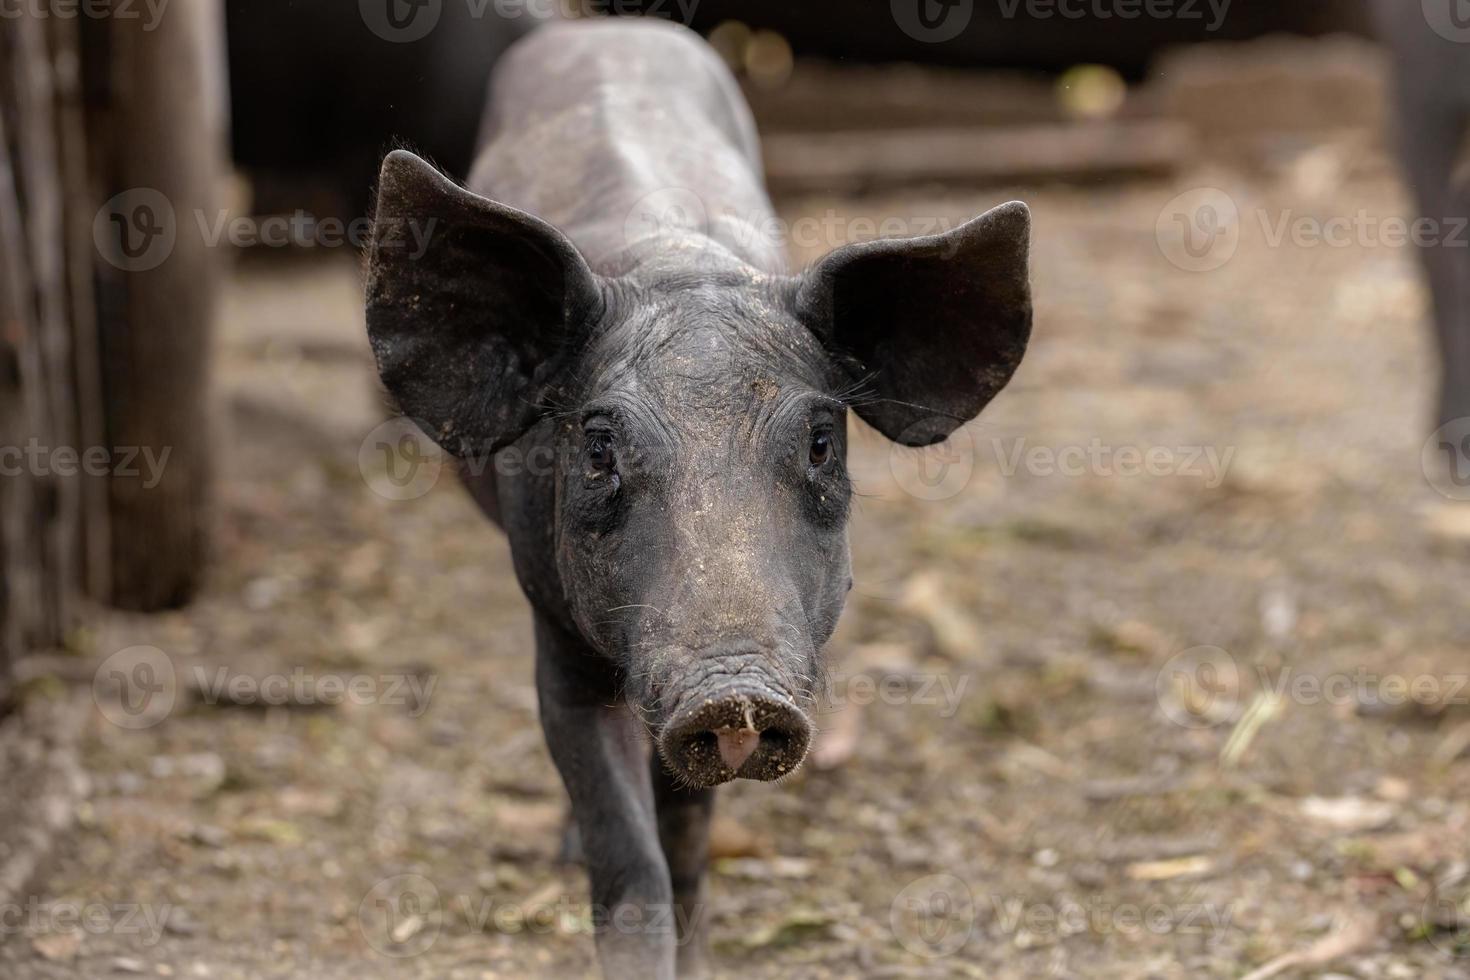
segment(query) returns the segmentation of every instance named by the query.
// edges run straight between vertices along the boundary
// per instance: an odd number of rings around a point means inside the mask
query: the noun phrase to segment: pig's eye
[[[809,452],[809,463],[814,468],[820,468],[824,466],[831,460],[834,449],[833,435],[830,431],[818,430],[812,434]]]
[[[588,466],[595,474],[611,473],[616,467],[616,457],[611,434],[604,432],[588,432],[585,441],[585,453]]]

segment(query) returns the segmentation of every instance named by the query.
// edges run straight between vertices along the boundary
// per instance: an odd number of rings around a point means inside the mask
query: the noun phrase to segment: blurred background
[[[762,134],[769,187],[795,268],[852,239],[934,233],[1013,197],[1031,204],[1036,331],[1019,375],[986,412],[943,447],[896,451],[870,431],[853,432],[855,578],[812,759],[781,785],[735,784],[720,793],[710,915],[720,971],[745,977],[1470,977],[1470,411],[1437,342],[1425,264],[1469,243],[1464,209],[1431,211],[1403,180],[1395,147],[1429,131],[1406,79],[1446,96],[1438,114],[1462,120],[1470,26],[1453,1],[1386,5],[1383,20],[1355,1],[899,0],[842,4],[653,0],[565,9],[533,0],[23,2],[0,13],[0,777],[0,977],[586,976],[594,967],[582,872],[559,855],[565,799],[536,722],[530,623],[502,538],[475,510],[436,451],[396,420],[377,383],[362,323],[361,256],[378,160],[405,145],[465,177],[495,56],[547,17],[645,15],[682,21],[707,38],[740,79]]]

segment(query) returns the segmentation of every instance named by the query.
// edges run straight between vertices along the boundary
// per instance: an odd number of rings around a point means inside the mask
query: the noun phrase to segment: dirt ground
[[[1015,195],[1034,207],[1035,338],[1016,381],[946,452],[892,452],[870,431],[856,436],[855,593],[830,653],[835,677],[817,759],[780,785],[743,783],[723,789],[709,911],[722,977],[1470,978],[1467,884],[1470,856],[1470,508],[1433,490],[1421,464],[1431,367],[1423,295],[1410,249],[1360,240],[1342,247],[1270,239],[1280,218],[1405,214],[1404,195],[1383,163],[1329,146],[1308,149],[1258,173],[1199,168],[1170,181],[782,201],[782,215],[959,220]],[[0,976],[22,978],[95,976],[512,978],[586,976],[593,966],[581,870],[557,861],[564,798],[536,723],[529,620],[502,541],[446,474],[422,497],[386,499],[374,427],[386,418],[364,346],[355,258],[343,253],[242,260],[232,278],[220,350],[218,557],[207,592],[187,611],[156,618],[109,617],[79,654],[155,687],[157,716],[132,716],[101,695],[82,749],[92,791],[31,909],[3,924]],[[1158,237],[1173,198],[1200,187],[1222,190],[1240,211],[1238,248],[1219,268],[1194,272]],[[344,705],[320,705],[336,681],[363,685]]]

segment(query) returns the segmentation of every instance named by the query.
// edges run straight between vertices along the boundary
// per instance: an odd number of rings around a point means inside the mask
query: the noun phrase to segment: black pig
[[[851,584],[846,528],[851,490],[845,468],[848,409],[903,445],[932,445],[975,416],[1015,372],[1030,334],[1027,208],[1010,202],[943,235],[844,245],[803,275],[787,275],[782,251],[762,230],[771,219],[751,117],[722,61],[690,31],[655,21],[613,20],[547,25],[513,47],[498,67],[480,149],[466,190],[406,151],[390,153],[381,170],[367,289],[367,325],[382,379],[403,410],[450,452],[468,461],[470,491],[510,538],[516,574],[534,612],[540,714],[548,746],[568,790],[587,860],[604,974],[643,980],[704,972],[702,887],[714,786],[734,778],[779,779],[800,765],[811,738],[810,705],[828,640]],[[648,227],[641,215],[683,201],[683,223]],[[407,226],[431,231],[421,255]]]
[[[1394,77],[1394,116],[1400,153],[1420,218],[1428,220],[1427,233],[1415,232],[1430,290],[1440,361],[1438,394],[1433,425],[1442,427],[1470,417],[1470,228],[1470,189],[1464,172],[1466,143],[1470,130],[1470,23],[1458,0],[1437,4],[1412,4],[1389,0],[1375,0],[1381,34],[1389,44]],[[1462,452],[1457,461],[1462,466],[1470,461]]]

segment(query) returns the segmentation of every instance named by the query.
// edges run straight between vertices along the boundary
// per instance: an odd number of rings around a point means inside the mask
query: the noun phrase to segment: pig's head
[[[595,275],[568,239],[545,222],[457,187],[413,155],[399,151],[383,166],[368,284],[368,328],[382,378],[402,409],[452,454],[469,458],[550,443],[556,451],[540,492],[552,497],[554,566],[576,626],[589,645],[621,666],[629,702],[648,724],[666,763],[691,785],[711,785],[736,777],[778,779],[802,762],[812,733],[806,712],[821,675],[819,652],[835,626],[851,581],[846,533],[851,488],[845,467],[849,409],[891,439],[911,447],[936,443],[973,416],[1007,383],[1025,351],[1031,320],[1027,270],[1029,214],[1021,203],[1006,204],[944,235],[842,246],[800,277],[765,276],[712,245],[664,245],[623,277]],[[410,225],[431,231],[421,255],[403,230]]]

